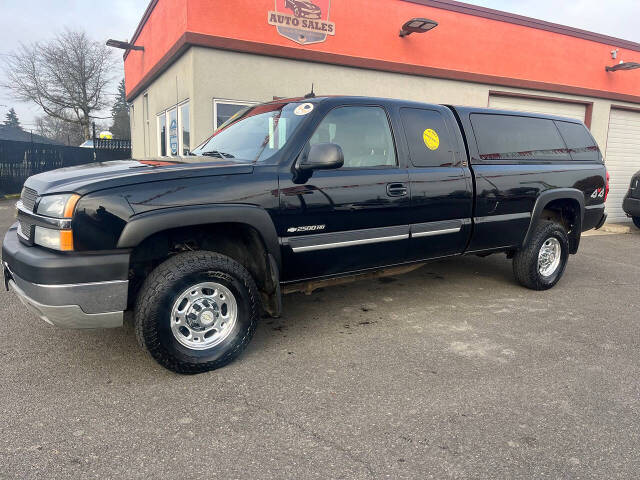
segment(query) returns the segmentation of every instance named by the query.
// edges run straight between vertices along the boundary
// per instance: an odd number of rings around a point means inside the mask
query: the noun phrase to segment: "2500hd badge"
[[[562,279],[570,256],[578,252],[582,231],[600,227],[605,220],[604,204],[608,191],[608,175],[595,141],[582,122],[567,118],[374,98],[322,97],[279,100],[249,108],[185,157],[107,162],[47,172],[28,178],[17,206],[17,222],[6,234],[1,248],[5,283],[40,318],[59,327],[86,328],[120,327],[126,311],[133,312],[137,340],[162,366],[180,373],[198,373],[222,367],[239,356],[251,339],[262,316],[280,316],[284,292],[307,291],[341,280],[391,274],[417,267],[430,260],[463,255],[501,253],[512,259],[514,278],[526,288],[545,291]]]

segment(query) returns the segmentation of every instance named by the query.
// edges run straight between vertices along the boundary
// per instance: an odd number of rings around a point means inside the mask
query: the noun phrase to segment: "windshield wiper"
[[[235,156],[228,153],[216,151],[212,151],[202,152],[201,155],[206,156],[221,158],[235,158]]]

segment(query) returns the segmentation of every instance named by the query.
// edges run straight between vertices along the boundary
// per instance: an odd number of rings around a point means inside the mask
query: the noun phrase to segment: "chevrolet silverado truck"
[[[530,290],[551,289],[563,276],[569,255],[577,253],[582,232],[604,224],[608,177],[599,148],[583,123],[571,119],[524,113],[357,97],[318,97],[275,101],[250,108],[224,125],[188,156],[111,162],[62,169],[32,176],[26,182],[17,206],[17,223],[7,232],[1,249],[5,282],[36,315],[52,325],[77,328],[121,327],[125,311],[132,311],[138,341],[161,365],[178,373],[192,374],[221,367],[236,358],[251,340],[260,317],[281,315],[283,294],[366,277],[397,274],[437,258],[504,252],[512,260],[515,279]]]

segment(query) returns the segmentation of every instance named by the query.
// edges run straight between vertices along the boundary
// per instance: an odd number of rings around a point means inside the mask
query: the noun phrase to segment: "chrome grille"
[[[23,237],[27,239],[27,240],[31,240],[33,229],[33,224],[28,218],[24,217],[18,217],[19,226],[19,230]]]
[[[30,211],[33,211],[38,194],[36,191],[27,187],[23,187],[21,195],[21,200],[24,208]]]

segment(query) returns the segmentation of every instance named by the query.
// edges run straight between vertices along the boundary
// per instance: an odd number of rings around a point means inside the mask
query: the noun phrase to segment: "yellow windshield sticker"
[[[423,133],[423,140],[426,146],[431,150],[437,150],[440,144],[439,137],[436,131],[432,129],[426,129]]]

